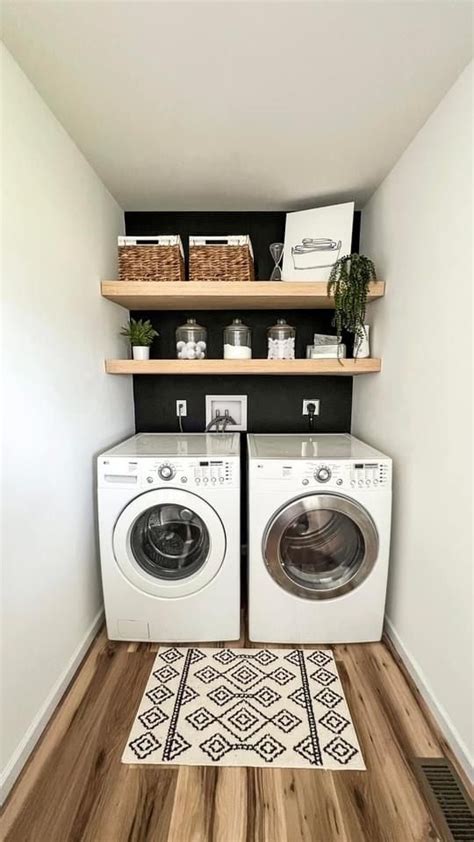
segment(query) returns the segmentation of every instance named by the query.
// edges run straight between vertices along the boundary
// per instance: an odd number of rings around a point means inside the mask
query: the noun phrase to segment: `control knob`
[[[163,480],[171,480],[175,475],[175,471],[172,465],[164,464],[158,467],[158,473],[159,477]]]
[[[325,483],[329,481],[331,477],[331,470],[326,466],[321,466],[315,473],[315,477],[318,482]]]

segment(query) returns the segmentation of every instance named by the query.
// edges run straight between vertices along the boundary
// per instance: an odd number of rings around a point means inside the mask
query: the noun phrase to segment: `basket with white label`
[[[252,246],[249,235],[231,235],[222,237],[214,236],[190,236],[189,241],[189,271],[190,281],[216,281],[233,282],[254,281],[254,262]]]
[[[178,235],[134,236],[119,236],[118,241],[119,267],[119,280],[124,281],[152,281],[175,282],[185,280],[184,263],[184,253],[181,239]]]

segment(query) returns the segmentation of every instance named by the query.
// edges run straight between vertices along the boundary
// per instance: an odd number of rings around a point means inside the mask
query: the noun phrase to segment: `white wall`
[[[94,455],[133,430],[131,382],[105,375],[103,358],[124,349],[117,336],[119,325],[126,320],[126,312],[99,297],[100,279],[115,277],[116,236],[123,231],[123,213],[7,51],[2,46],[1,63],[3,90],[3,274],[4,448],[3,454],[2,711],[1,760],[6,789],[10,786],[95,629],[102,605],[95,532]]]
[[[472,379],[470,338],[472,334],[472,92],[473,64],[462,74],[365,207],[362,216],[361,251],[374,259],[380,277],[387,281],[386,298],[370,307],[375,354],[383,358],[382,374],[354,379],[353,432],[393,456],[395,469],[393,538],[387,612],[388,628],[464,765],[472,751],[472,584],[471,507]]]

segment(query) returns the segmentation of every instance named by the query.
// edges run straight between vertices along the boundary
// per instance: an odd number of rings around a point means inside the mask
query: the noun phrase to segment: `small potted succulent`
[[[333,297],[335,310],[333,323],[340,338],[343,328],[354,335],[354,357],[356,357],[362,342],[366,337],[365,319],[367,299],[370,282],[377,280],[373,262],[365,256],[355,253],[341,257],[332,267],[327,288],[328,295]]]
[[[150,321],[136,320],[131,318],[127,324],[122,327],[121,331],[121,335],[125,336],[129,341],[132,349],[132,355],[134,360],[148,360],[150,356],[150,347],[153,341],[159,334],[153,327]]]

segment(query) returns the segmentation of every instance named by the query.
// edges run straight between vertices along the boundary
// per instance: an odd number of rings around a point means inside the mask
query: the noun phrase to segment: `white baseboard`
[[[447,713],[436,699],[430,686],[421,668],[413,656],[409,653],[389,618],[385,616],[385,632],[427,705],[442,734],[469,780],[474,782],[473,763],[469,755],[469,751],[451,721]]]
[[[1,774],[0,781],[0,806],[4,802],[50,719],[62,698],[96,635],[103,621],[103,609],[100,609],[73,655],[43,704],[31,723],[23,738]]]

